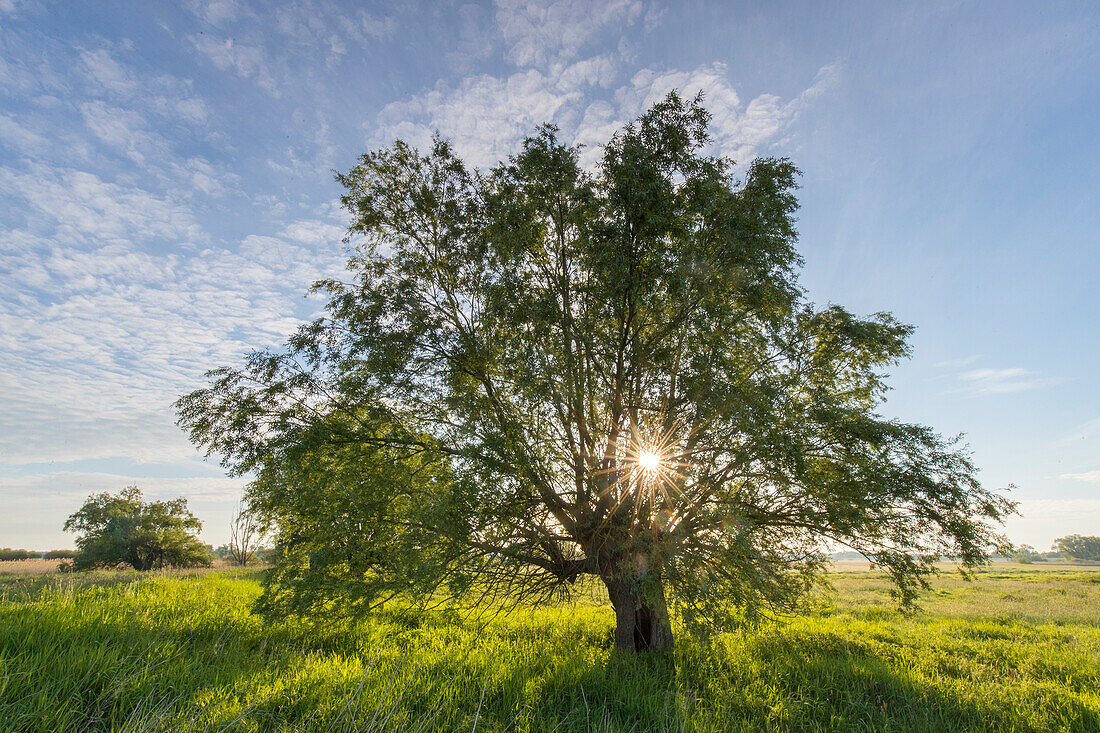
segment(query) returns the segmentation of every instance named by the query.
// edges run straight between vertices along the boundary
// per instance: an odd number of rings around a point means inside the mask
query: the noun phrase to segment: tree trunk
[[[604,578],[616,616],[615,648],[632,652],[668,650],[673,647],[673,636],[662,584],[654,591],[641,594],[637,577]]]

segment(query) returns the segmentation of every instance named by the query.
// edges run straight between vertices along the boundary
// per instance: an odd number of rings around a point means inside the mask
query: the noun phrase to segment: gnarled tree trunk
[[[615,648],[632,652],[668,650],[673,647],[673,638],[663,585],[650,579],[642,586],[643,577],[636,575],[620,575],[603,578],[616,614]]]

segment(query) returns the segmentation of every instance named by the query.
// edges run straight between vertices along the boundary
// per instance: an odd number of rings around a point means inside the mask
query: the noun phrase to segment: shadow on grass
[[[809,636],[774,634],[749,638],[734,652],[680,665],[680,686],[698,691],[707,700],[705,717],[713,730],[723,730],[721,722],[737,721],[742,730],[1002,731],[1100,730],[1100,714],[1067,690],[1048,685],[974,686],[968,669],[956,677],[941,676],[931,683],[912,670],[913,660],[882,657],[867,644],[828,633]]]

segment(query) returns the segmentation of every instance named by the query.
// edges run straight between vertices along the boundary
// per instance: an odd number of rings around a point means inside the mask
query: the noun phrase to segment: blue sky
[[[541,122],[552,121],[594,157],[611,132],[670,90],[704,91],[714,119],[715,150],[744,162],[759,154],[791,156],[803,170],[800,222],[803,281],[812,299],[867,313],[886,310],[917,326],[912,359],[896,369],[886,413],[932,425],[946,435],[965,432],[986,486],[1015,485],[1022,514],[1006,526],[1012,539],[1042,548],[1068,533],[1100,534],[1100,389],[1097,385],[1100,248],[1100,7],[1093,3],[676,3],[645,0],[382,4],[298,2],[280,9],[230,0],[179,3],[64,3],[0,0],[0,507],[0,545],[43,549],[73,545],[60,526],[89,493],[137,483],[152,498],[184,495],[205,524],[204,539],[221,544],[242,484],[199,456],[176,426],[170,404],[214,366],[236,363],[249,348],[274,346],[320,303],[303,295],[311,281],[341,273],[343,225],[332,170],[348,169],[359,154],[399,137],[421,145],[438,129],[475,165],[492,165]]]

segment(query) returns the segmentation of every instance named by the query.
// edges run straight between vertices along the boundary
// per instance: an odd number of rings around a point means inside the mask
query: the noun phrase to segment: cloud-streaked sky
[[[640,0],[392,4],[299,2],[280,8],[231,0],[95,3],[0,0],[0,538],[0,545],[44,549],[73,545],[60,526],[89,493],[137,483],[150,498],[185,496],[203,521],[206,542],[222,543],[242,484],[200,456],[175,425],[171,403],[215,366],[235,363],[252,347],[272,347],[320,306],[304,294],[312,281],[342,272],[344,220],[332,171],[350,168],[359,154],[400,137],[420,146],[439,130],[476,166],[493,165],[541,122],[553,122],[593,160],[611,133],[670,90],[706,93],[717,151],[744,162],[759,154],[791,156],[803,170],[800,221],[803,283],[816,303],[837,302],[863,313],[887,310],[917,327],[913,358],[896,370],[886,413],[965,436],[988,487],[1015,484],[1022,514],[1007,524],[1011,538],[1044,549],[1065,533],[1100,534],[1100,388],[1097,384],[1100,238],[1100,7],[1094,3],[666,2]]]

